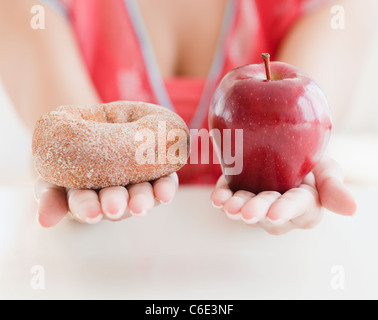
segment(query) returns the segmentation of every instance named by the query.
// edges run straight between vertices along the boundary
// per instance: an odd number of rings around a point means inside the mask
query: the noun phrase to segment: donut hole
[[[131,104],[126,107],[126,109],[124,105],[121,109],[117,104],[110,104],[108,105],[104,105],[104,112],[106,120],[107,123],[112,124],[120,124],[136,122],[145,116],[145,112],[137,108],[134,108]]]

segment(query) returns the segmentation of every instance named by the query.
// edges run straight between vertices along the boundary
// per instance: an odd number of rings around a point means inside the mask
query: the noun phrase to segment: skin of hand
[[[319,163],[312,172],[307,175],[301,185],[297,188],[292,189],[283,194],[272,191],[267,191],[256,194],[246,191],[241,190],[234,193],[229,189],[223,176],[221,176],[211,196],[212,203],[215,208],[222,209],[230,219],[236,220],[240,220],[254,227],[260,227],[269,233],[275,235],[281,235],[298,228],[303,229],[307,229],[315,227],[321,220],[324,214],[324,208],[336,213],[346,216],[353,216],[357,209],[357,206],[353,197],[343,183],[343,176],[341,168],[332,158],[325,156]]]
[[[34,186],[35,196],[38,203],[37,218],[38,223],[43,227],[47,228],[56,226],[65,216],[67,216],[81,223],[95,224],[104,219],[114,221],[118,221],[133,216],[139,217],[148,214],[156,205],[169,203],[174,199],[178,186],[178,178],[176,173],[175,173],[152,182],[147,182],[131,185],[124,187],[120,186],[105,188],[98,191],[94,190],[84,190],[68,189],[56,186],[45,181],[41,178],[37,179]]]

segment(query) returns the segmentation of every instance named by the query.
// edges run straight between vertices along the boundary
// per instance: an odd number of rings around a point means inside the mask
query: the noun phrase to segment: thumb
[[[38,178],[34,185],[34,191],[35,197],[38,203],[37,220],[40,225],[45,228],[53,227],[61,221],[67,213],[68,209],[66,197],[66,191],[65,189],[51,184],[45,181],[41,178]]]
[[[318,190],[321,203],[327,209],[331,211],[342,215],[349,216],[354,215],[357,209],[357,205],[352,195],[345,185],[342,170],[338,163],[330,157],[325,156],[313,171],[316,181],[316,185]]]

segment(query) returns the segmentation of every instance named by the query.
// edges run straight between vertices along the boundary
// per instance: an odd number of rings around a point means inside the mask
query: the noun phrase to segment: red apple
[[[264,191],[277,191],[282,193],[301,184],[304,178],[317,164],[325,150],[330,137],[332,125],[330,110],[325,94],[311,78],[292,65],[280,62],[270,62],[269,54],[263,54],[265,64],[249,65],[237,68],[228,73],[222,80],[214,94],[209,113],[209,126],[211,130],[218,128],[223,136],[224,129],[243,129],[243,141],[231,141],[232,145],[227,147],[234,150],[238,143],[242,143],[243,151],[235,161],[243,161],[242,171],[237,174],[226,174],[227,170],[231,165],[225,161],[222,153],[225,149],[224,140],[222,146],[218,143],[214,143],[220,157],[222,169],[230,189],[234,191],[245,190],[257,193]]]

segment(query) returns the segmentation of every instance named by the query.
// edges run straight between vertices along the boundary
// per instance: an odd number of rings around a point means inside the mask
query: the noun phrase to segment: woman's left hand
[[[311,173],[306,176],[302,184],[297,188],[292,189],[283,194],[273,191],[268,191],[262,192],[256,195],[247,191],[241,190],[234,193],[228,188],[224,176],[221,176],[211,196],[212,203],[216,208],[224,210],[228,217],[234,220],[241,220],[250,225],[262,228],[272,235],[280,235],[297,228],[306,229],[316,226],[322,218],[324,212],[323,207],[333,212],[347,216],[352,216],[356,211],[357,207],[354,199],[344,184],[342,171],[339,165],[332,159],[328,157],[324,157]]]

